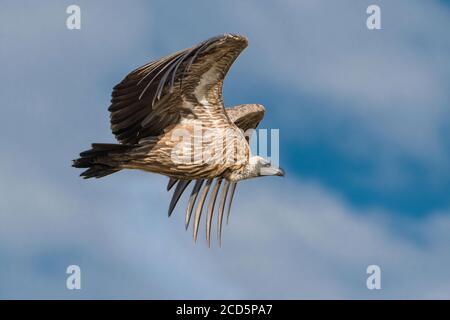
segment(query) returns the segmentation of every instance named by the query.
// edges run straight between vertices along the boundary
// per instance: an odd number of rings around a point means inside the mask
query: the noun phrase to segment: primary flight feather
[[[167,190],[171,190],[176,185],[169,207],[169,217],[173,211],[179,199],[190,183],[194,183],[188,202],[185,218],[186,230],[194,213],[193,237],[196,241],[202,213],[208,194],[209,198],[206,215],[206,238],[210,245],[212,221],[215,209],[218,208],[217,229],[218,240],[220,245],[222,224],[225,210],[228,219],[232,202],[238,181],[260,176],[271,175],[284,176],[282,168],[272,167],[270,162],[261,157],[250,155],[248,130],[255,129],[264,115],[264,106],[257,104],[244,104],[225,109],[223,104],[222,89],[224,79],[231,65],[248,44],[247,38],[237,35],[225,34],[207,40],[191,48],[183,50],[149,63],[131,72],[113,89],[110,109],[111,130],[120,144],[105,144],[93,143],[91,149],[80,153],[80,158],[75,160],[72,166],[87,169],[80,175],[86,178],[99,178],[124,169],[136,169],[162,174],[170,178]]]

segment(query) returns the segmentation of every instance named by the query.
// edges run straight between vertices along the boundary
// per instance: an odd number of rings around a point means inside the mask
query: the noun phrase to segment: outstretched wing
[[[258,104],[244,104],[225,109],[229,119],[245,133],[248,129],[255,129],[263,118],[265,110],[263,106]],[[185,225],[187,230],[189,225],[195,204],[197,204],[195,215],[193,231],[194,242],[197,238],[198,232],[198,228],[205,200],[213,181],[210,178],[205,185],[203,179],[197,179],[191,193],[185,215]],[[231,183],[225,180],[223,184],[222,192],[219,202],[217,224],[217,235],[220,246],[221,240],[222,224],[225,208],[227,205],[227,224],[229,218],[231,206],[237,184],[234,182]],[[222,177],[218,177],[214,186],[208,207],[208,212],[206,222],[206,234],[208,245],[210,245],[211,225],[217,196],[222,183]],[[177,183],[169,208],[169,216],[171,215],[176,205],[182,194],[192,180],[179,180],[170,178],[167,188],[168,192]],[[198,196],[201,193],[198,203],[196,203]]]
[[[178,123],[182,117],[192,117],[192,106],[204,105],[204,110],[209,116],[215,113],[224,115],[222,92],[223,80],[232,64],[248,43],[246,38],[237,35],[225,34],[205,41],[191,48],[186,49],[147,64],[131,72],[113,89],[111,103],[109,107],[112,132],[120,143],[131,144],[138,143],[140,139],[151,136],[157,136],[163,133],[165,129]]]
[[[250,129],[255,129],[264,116],[265,109],[262,105],[258,104],[246,104],[242,105],[238,105],[225,109],[226,112],[230,120],[239,128],[245,132]]]

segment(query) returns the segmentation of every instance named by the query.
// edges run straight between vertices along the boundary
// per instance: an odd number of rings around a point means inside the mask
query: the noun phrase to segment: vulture
[[[233,62],[248,45],[248,40],[241,35],[225,34],[211,38],[192,47],[169,55],[144,65],[131,72],[113,89],[111,103],[109,107],[111,130],[119,143],[93,143],[90,149],[80,153],[80,157],[72,162],[74,167],[86,169],[80,175],[85,178],[100,178],[125,169],[137,169],[169,176],[168,191],[175,187],[168,213],[170,217],[182,194],[192,182],[193,187],[189,197],[185,217],[186,230],[193,216],[193,238],[196,243],[202,213],[206,199],[209,195],[206,213],[206,237],[209,247],[214,212],[217,207],[217,238],[220,246],[224,211],[228,220],[232,202],[238,181],[261,176],[284,176],[284,171],[263,157],[250,155],[249,136],[263,118],[265,110],[261,104],[246,104],[225,108],[222,95],[223,81]]]

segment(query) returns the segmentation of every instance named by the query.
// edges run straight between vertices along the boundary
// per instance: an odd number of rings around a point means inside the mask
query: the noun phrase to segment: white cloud
[[[448,226],[450,222],[448,212],[430,214],[425,218],[414,220],[403,220],[394,213],[377,210],[361,210],[353,207],[331,192],[316,184],[272,178],[250,181],[239,184],[230,224],[224,230],[223,246],[219,249],[214,242],[211,249],[206,248],[203,222],[197,246],[192,246],[191,231],[183,232],[183,206],[179,207],[172,218],[168,220],[165,214],[170,195],[164,191],[166,178],[134,172],[117,174],[101,181],[81,181],[75,185],[85,190],[74,193],[73,187],[45,180],[40,176],[14,175],[16,182],[10,186],[8,203],[3,203],[0,218],[2,222],[0,255],[5,263],[0,271],[3,297],[37,298],[42,297],[193,298],[449,298],[448,269],[450,265]],[[79,293],[68,292],[64,287],[64,267],[79,263],[85,276],[84,289]],[[379,264],[382,269],[382,291],[376,292],[367,290],[365,269],[370,264]],[[2,170],[1,181],[12,181],[10,172]],[[15,190],[16,185],[26,179],[26,190]],[[26,195],[28,201],[21,201],[20,194]],[[84,198],[83,193],[90,194],[92,198]]]
[[[450,39],[443,34],[450,28],[450,9],[436,1],[378,1],[382,11],[383,31],[368,31],[365,24],[366,15],[365,10],[371,1],[291,1],[282,6],[258,2],[243,2],[222,5],[224,19],[232,19],[235,27],[250,37],[250,47],[241,59],[250,65],[249,78],[262,79],[267,84],[273,84],[273,91],[283,87],[285,92],[298,92],[299,97],[310,97],[309,101],[319,101],[320,111],[303,105],[267,106],[276,109],[273,114],[282,114],[283,128],[299,135],[298,139],[314,141],[315,137],[320,136],[341,149],[346,156],[363,160],[372,159],[380,165],[382,171],[403,170],[399,164],[405,157],[436,168],[435,174],[445,169],[449,159],[448,138],[444,134],[450,114],[448,103],[450,99],[447,84],[450,80],[450,68],[447,62],[450,51]],[[292,117],[289,111],[297,107],[296,117]],[[377,150],[377,157],[373,156],[373,150]]]
[[[49,297],[250,298],[449,298],[448,268],[450,264],[448,231],[450,210],[428,214],[422,219],[401,219],[397,213],[356,208],[331,191],[313,183],[285,180],[249,181],[240,185],[229,227],[225,229],[223,248],[206,249],[202,233],[198,246],[192,246],[191,234],[183,232],[182,209],[168,222],[165,213],[170,196],[164,192],[165,178],[138,173],[119,173],[100,181],[82,181],[68,165],[81,146],[103,137],[112,140],[107,127],[106,107],[112,78],[120,80],[122,70],[105,80],[113,65],[124,71],[136,66],[136,56],[128,60],[134,51],[146,62],[145,43],[162,38],[170,50],[179,48],[181,39],[189,46],[191,36],[179,31],[184,18],[165,20],[164,12],[145,11],[125,4],[110,11],[100,5],[86,9],[84,29],[77,39],[65,37],[67,30],[51,33],[57,25],[64,29],[65,10],[49,5],[30,13],[14,7],[23,21],[32,16],[33,28],[21,23],[15,38],[8,34],[12,27],[0,28],[0,35],[9,45],[1,47],[0,55],[9,59],[4,71],[9,77],[0,87],[4,104],[3,147],[0,170],[0,192],[7,200],[0,202],[0,296],[5,297],[34,298]],[[434,2],[383,2],[384,29],[380,35],[367,35],[363,22],[364,5],[340,7],[333,2],[297,1],[281,9],[255,2],[225,4],[221,16],[211,15],[192,28],[202,35],[230,28],[250,36],[251,46],[241,58],[253,76],[289,90],[301,90],[303,94],[322,96],[334,102],[321,116],[322,122],[300,122],[304,132],[314,135],[313,126],[343,141],[341,147],[363,157],[377,145],[377,158],[387,162],[397,153],[437,162],[446,156],[438,130],[445,122],[447,96],[442,88],[448,81],[448,68],[445,63],[450,44],[437,32],[448,29],[447,12]],[[82,293],[67,292],[64,287],[66,266],[80,260],[84,280]],[[380,264],[383,273],[382,292],[369,292],[365,286],[367,264]],[[335,128],[355,126],[355,137],[338,134]],[[173,37],[166,37],[166,23],[173,28]],[[11,16],[2,15],[2,21],[14,26]],[[50,9],[55,18],[39,20]],[[409,19],[392,19],[388,14],[401,14]],[[210,28],[204,27],[209,18],[217,22]],[[148,19],[153,21],[154,30],[146,30]],[[71,49],[74,42],[84,49]],[[291,119],[284,119],[287,127],[292,125]],[[89,21],[90,13],[98,18]]]

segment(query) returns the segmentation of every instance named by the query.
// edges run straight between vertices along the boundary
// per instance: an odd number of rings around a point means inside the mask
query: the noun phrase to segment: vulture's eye
[[[263,166],[266,167],[270,167],[271,165],[271,161],[267,160],[263,158],[261,161]]]

